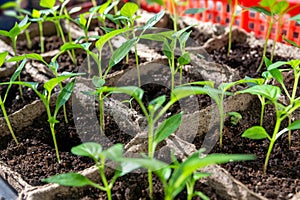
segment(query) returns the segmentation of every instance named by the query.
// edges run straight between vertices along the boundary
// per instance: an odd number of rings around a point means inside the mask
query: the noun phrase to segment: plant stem
[[[11,37],[12,44],[13,46],[14,56],[17,56],[17,46],[16,48],[17,44],[16,46],[17,42],[17,37],[13,37],[12,39]],[[23,86],[19,85],[19,90],[21,98],[23,99],[23,96],[22,87]],[[21,80],[21,78],[19,74],[18,79],[20,82]],[[16,65],[18,66],[19,64],[17,61]]]
[[[288,143],[290,149],[291,146],[291,130],[288,130]],[[290,126],[292,121],[292,116],[290,115],[288,115],[288,126]]]
[[[264,174],[266,174],[267,169],[269,160],[274,144],[276,140],[276,136],[279,130],[281,122],[281,119],[277,117],[277,118],[275,126],[272,137],[270,141],[269,147],[267,153],[263,169]]]
[[[152,159],[154,157],[153,140],[154,132],[153,134],[154,125],[153,121],[150,117],[150,120],[148,122],[148,156]],[[148,175],[149,191],[150,194],[149,195],[150,199],[153,199],[153,188],[152,175],[152,171],[150,170],[148,170]]]
[[[30,36],[29,31],[27,28],[25,31],[25,34],[27,42],[27,46],[30,50],[32,48],[32,44]]]
[[[264,113],[265,109],[265,97],[259,96],[258,94],[258,97],[261,103],[261,107],[260,122],[260,126],[263,126]]]
[[[178,30],[177,25],[178,17],[176,11],[175,0],[171,0],[171,7],[174,13],[173,14],[173,28],[175,32],[177,32],[177,28]]]
[[[44,43],[43,30],[43,26],[42,21],[38,21],[39,30],[40,34],[40,44],[41,50],[40,48],[42,54],[43,52],[44,54]]]
[[[273,60],[275,49],[277,41],[279,37],[282,25],[282,19],[283,15],[279,15],[279,18],[277,23],[278,23],[276,35],[275,39],[273,40],[273,44],[271,54],[270,61],[272,62]]]
[[[57,160],[59,164],[60,162],[60,158],[57,144],[56,137],[55,128],[54,130],[55,125],[54,123],[50,123],[50,127],[53,140],[56,154]]]
[[[273,23],[273,19],[271,16],[271,22],[270,20],[269,26],[267,32],[267,36],[266,34],[265,40],[263,52],[263,56],[262,56],[260,64],[257,70],[258,73],[261,69],[264,63],[264,59],[263,58],[266,54],[268,42],[271,32],[274,22]]]
[[[101,157],[101,163],[99,167],[98,167],[101,178],[101,179],[106,190],[108,200],[112,200],[111,194],[111,190],[108,183],[107,179],[105,175],[105,158],[103,157]]]
[[[220,136],[219,141],[219,146],[221,150],[222,148],[223,135],[224,119],[224,112],[223,101],[224,97],[225,96],[221,95],[219,104],[217,101],[216,104],[217,102],[217,106],[219,110],[220,119],[219,126],[219,136],[220,134],[219,138]]]
[[[5,108],[4,103],[2,100],[2,98],[0,95],[0,103],[1,109],[3,113],[3,115],[7,124],[9,130],[13,138],[16,143],[17,145],[18,143],[18,141],[15,135],[9,119]]]
[[[104,99],[102,91],[100,94],[99,92],[99,121],[100,131],[100,135],[104,135],[105,133],[105,127],[104,112]]]

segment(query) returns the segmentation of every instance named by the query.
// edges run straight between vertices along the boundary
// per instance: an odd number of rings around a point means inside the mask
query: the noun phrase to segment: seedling
[[[264,47],[263,52],[263,56],[261,60],[260,64],[257,70],[257,72],[259,72],[263,66],[264,60],[263,58],[266,56],[267,48],[268,41],[270,37],[272,29],[273,28],[275,23],[277,22],[277,30],[275,38],[273,41],[273,45],[270,59],[272,62],[276,45],[278,39],[281,34],[281,31],[283,23],[283,18],[286,13],[288,13],[291,8],[289,10],[289,4],[287,0],[279,0],[281,1],[273,0],[261,0],[259,4],[260,5],[259,7],[255,6],[250,8],[251,9],[262,14],[266,15],[268,20],[268,25],[267,34],[266,32]]]
[[[234,125],[237,125],[240,121],[242,119],[242,115],[240,113],[236,112],[228,112],[227,115],[228,115],[230,119],[230,123]]]
[[[25,65],[26,61],[26,59],[22,61],[22,62],[18,67],[12,76],[9,83],[7,88],[4,94],[3,100],[0,94],[0,104],[3,115],[7,124],[9,130],[15,142],[18,144],[18,141],[15,135],[11,124],[4,105],[6,101],[7,97],[8,94],[12,85],[12,84],[20,74]],[[8,54],[8,52],[4,52],[0,53],[0,68],[1,68],[5,61],[5,59]]]
[[[89,143],[84,143],[72,148],[71,151],[75,155],[88,157],[92,159],[95,163],[96,167],[98,168],[99,174],[101,178],[102,184],[98,184],[86,177],[81,174],[72,172],[64,174],[59,174],[42,180],[43,182],[52,183],[56,183],[65,186],[73,186],[77,187],[90,186],[94,187],[106,192],[108,200],[112,200],[112,196],[111,191],[117,179],[118,178],[125,175],[138,167],[137,165],[126,165],[125,161],[127,160],[122,156],[123,150],[123,146],[120,144],[116,144],[104,151],[102,147],[99,143],[87,142]],[[117,164],[117,169],[114,174],[110,181],[105,174],[105,170],[110,163],[107,162],[107,158]]]
[[[292,130],[299,129],[300,120],[291,123],[290,117],[296,109],[297,110],[300,106],[300,97],[296,97],[296,92],[298,84],[299,76],[300,76],[299,69],[300,60],[293,60],[288,62],[284,62],[280,61],[269,65],[268,70],[275,80],[276,80],[281,84],[284,89],[286,97],[290,100],[287,106],[279,102],[279,98],[281,94],[281,91],[279,87],[271,85],[256,85],[237,93],[249,93],[255,95],[261,96],[268,100],[266,103],[274,105],[275,110],[276,114],[276,123],[271,137],[262,126],[255,126],[248,129],[243,133],[242,137],[246,137],[252,139],[265,139],[267,138],[270,142],[263,169],[264,173],[266,173],[270,155],[272,151],[274,145],[278,138],[283,134],[288,131],[289,133],[289,144],[290,142],[290,131]],[[290,65],[293,69],[295,78],[293,91],[291,96],[284,85],[283,80],[283,76],[278,68],[285,64]],[[289,123],[288,127],[280,131],[281,122],[287,118],[289,119]]]
[[[75,83],[75,79],[67,84],[60,92],[57,97],[55,108],[53,114],[51,114],[50,104],[52,95],[53,89],[57,86],[63,81],[72,77],[78,76],[83,74],[68,73],[64,73],[59,76],[51,79],[44,84],[44,90],[41,94],[37,89],[38,83],[27,82],[17,81],[6,83],[1,83],[2,85],[5,84],[10,84],[8,85],[14,84],[23,86],[31,88],[43,102],[45,106],[48,118],[48,120],[53,140],[57,158],[57,161],[60,162],[60,158],[57,145],[55,131],[55,124],[60,123],[57,119],[57,115],[60,108],[67,102],[71,95],[74,88]]]
[[[155,129],[155,125],[164,115],[171,106],[179,100],[192,95],[203,94],[209,94],[212,92],[218,93],[220,92],[212,88],[205,87],[189,86],[184,86],[175,88],[172,92],[171,97],[169,102],[165,102],[166,100],[166,96],[161,96],[151,101],[147,107],[143,104],[142,99],[144,91],[139,88],[134,86],[120,87],[110,87],[104,86],[98,89],[97,89],[96,93],[102,93],[106,92],[115,93],[124,93],[131,96],[136,100],[140,107],[148,123],[148,157],[153,160],[154,156],[155,150],[158,144],[170,135],[176,131],[179,126],[181,121],[182,113],[177,114],[170,117],[165,120]],[[148,177],[150,192],[150,198],[152,199],[153,190],[152,181],[152,171],[148,169]]]
[[[229,26],[228,44],[228,49],[227,56],[231,55],[230,54],[232,42],[232,30],[235,20],[237,16],[237,12],[236,14],[238,4],[238,0],[228,0],[228,1],[231,6],[231,18]]]

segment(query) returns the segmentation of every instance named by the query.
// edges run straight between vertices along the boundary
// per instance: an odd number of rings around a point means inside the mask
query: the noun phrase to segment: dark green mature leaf
[[[5,52],[1,52],[0,55],[0,68],[1,68],[5,61],[5,59],[8,54],[8,53],[6,50]]]
[[[128,54],[130,50],[138,40],[138,38],[133,38],[129,40],[128,40],[124,43],[114,52],[109,61],[109,67],[111,67],[117,64]]]
[[[184,12],[184,14],[198,14],[203,12],[207,9],[205,8],[189,8],[191,9],[186,9]]]
[[[164,9],[163,11],[162,9],[160,12],[156,14],[147,21],[144,27],[141,27],[145,30],[148,29],[154,26],[157,22],[161,20],[165,13]]]
[[[97,184],[91,181],[91,180],[84,176],[80,174],[76,173],[68,173],[64,174],[60,174],[52,176],[48,178],[42,180],[42,182],[52,183],[56,183],[60,185],[67,186],[83,187],[88,185],[93,186],[97,185]]]
[[[55,113],[55,117],[56,116],[60,108],[67,102],[71,95],[74,89],[75,84],[75,80],[72,81],[65,86],[59,94],[56,101]]]
[[[295,121],[290,125],[286,128],[289,130],[295,130],[300,129],[300,120],[297,120]]]
[[[168,137],[177,130],[181,123],[181,121],[183,113],[179,113],[170,117],[164,121],[160,124],[155,132],[154,137],[154,146],[155,146]]]
[[[120,11],[121,15],[125,16],[131,19],[137,11],[139,8],[137,4],[132,2],[129,2],[125,3],[123,7],[122,7]]]
[[[243,137],[256,140],[268,138],[270,140],[271,138],[270,137],[264,128],[260,126],[254,126],[252,127],[247,129],[242,135],[242,137]]]
[[[56,0],[40,0],[40,6],[46,8],[51,8],[49,9],[53,8],[56,2]]]
[[[102,147],[99,143],[91,142],[86,142],[72,148],[71,151],[72,153],[76,155],[89,157],[93,159],[94,161],[98,161],[100,158],[101,153],[102,155]]]
[[[256,85],[254,86],[238,92],[236,93],[249,93],[255,95],[259,95],[265,97],[270,100],[272,101],[276,101],[279,97],[281,93],[281,91],[279,87],[271,85]]]

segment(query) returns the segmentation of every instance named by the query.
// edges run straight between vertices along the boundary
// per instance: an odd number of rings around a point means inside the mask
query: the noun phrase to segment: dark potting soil
[[[263,50],[263,48],[259,47],[252,48],[246,43],[233,43],[232,46],[231,52],[229,56],[227,54],[227,45],[219,49],[213,51],[213,52],[209,54],[213,61],[214,61],[221,64],[225,64],[229,66],[234,69],[237,69],[241,78],[244,78],[245,76],[254,77],[261,77],[261,73],[266,70],[265,64],[264,63],[263,67],[260,72],[256,72],[260,64],[262,56]],[[280,61],[288,61],[292,58],[287,58],[283,57],[275,56],[273,60],[273,62]],[[270,58],[270,52],[265,55],[269,58]]]
[[[271,154],[268,167],[267,173],[263,175],[263,167],[265,158],[269,143],[267,140],[252,140],[240,137],[241,135],[246,129],[259,124],[260,113],[260,109],[258,109],[259,101],[255,99],[248,111],[241,112],[243,119],[236,125],[232,125],[228,120],[225,122],[223,142],[223,147],[221,150],[218,142],[210,153],[217,153],[219,152],[231,154],[237,153],[248,154],[256,154],[256,160],[236,163],[229,163],[222,166],[230,172],[234,177],[242,182],[250,189],[264,196],[269,199],[289,199],[300,190],[300,184],[299,180],[300,176],[300,132],[296,131],[292,132],[292,144],[289,149],[288,144],[287,133],[278,139]],[[274,118],[274,109],[269,106],[264,118],[264,126],[268,133],[272,133],[275,121]],[[202,139],[198,138],[198,142],[194,144],[200,149]],[[282,128],[286,127],[287,122],[284,122]]]

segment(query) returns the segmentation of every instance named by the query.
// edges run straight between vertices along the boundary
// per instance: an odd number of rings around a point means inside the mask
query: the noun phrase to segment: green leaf
[[[272,8],[273,6],[276,2],[276,0],[262,0],[259,2],[259,6],[260,5],[264,7]]]
[[[197,192],[194,192],[194,196],[198,196],[203,200],[210,200],[210,198],[203,193],[199,191],[195,191]]]
[[[267,68],[269,72],[270,70],[278,68],[284,65],[288,64],[288,62],[283,61],[279,61],[277,62],[276,62],[272,64],[268,67]]]
[[[49,117],[49,119],[47,121],[51,124],[56,124],[60,122],[54,117]]]
[[[138,40],[138,38],[133,38],[129,40],[128,40],[119,47],[112,55],[109,61],[109,68],[112,67],[117,64],[128,54],[130,50]]]
[[[188,64],[189,64],[191,59],[190,60],[190,56],[189,52],[186,52],[178,58],[178,62],[180,66],[182,66]]]
[[[51,93],[54,87],[63,81],[75,75],[72,74],[70,75],[63,75],[53,78],[49,80],[44,84],[44,88],[50,93]]]
[[[148,110],[151,111],[156,112],[163,104],[166,100],[166,96],[165,95],[161,95],[163,96],[160,96],[151,101],[150,102],[148,106]]]
[[[81,187],[89,185],[92,186],[98,185],[97,184],[93,182],[86,177],[80,174],[76,173],[67,173],[65,174],[60,174],[52,176],[48,178],[42,180],[42,182],[52,183],[56,183],[63,186],[70,186]]]
[[[167,56],[168,59],[171,59],[172,57],[172,52],[173,52],[167,40],[165,40],[165,42],[163,44],[163,52],[165,56]]]
[[[300,120],[297,120],[295,121],[290,125],[286,128],[289,130],[295,130],[300,129]]]
[[[174,38],[178,38],[185,32],[194,26],[196,25],[194,24],[192,25],[190,25],[182,29],[181,29],[173,34],[172,37]]]
[[[31,59],[35,60],[40,61],[47,65],[46,61],[43,58],[40,54],[34,53],[29,53],[31,54],[26,54],[19,56],[15,56],[11,58],[8,60],[6,61],[9,62],[18,62],[24,59]]]
[[[113,161],[118,162],[122,159],[123,155],[122,157],[123,149],[123,145],[121,144],[116,144],[112,146],[106,150],[102,152],[102,155],[109,159]]]
[[[72,81],[65,86],[60,92],[57,98],[56,103],[55,112],[55,116],[56,116],[60,108],[67,102],[71,95],[74,89],[75,84],[75,80]]]
[[[118,29],[105,34],[104,36],[100,37],[100,39],[96,42],[96,46],[98,50],[102,50],[103,47],[105,43],[111,39],[112,38],[122,33],[126,32],[133,29],[129,28],[124,28],[122,29]]]
[[[22,71],[27,61],[27,59],[24,59],[15,71],[13,75],[12,75],[10,80],[11,82],[15,81]]]
[[[125,16],[131,19],[137,11],[139,8],[137,4],[136,3],[128,2],[126,3],[125,3],[123,7],[122,7],[120,11],[121,15]]]
[[[165,13],[164,9],[163,11],[162,9],[160,12],[156,14],[148,20],[144,26],[145,27],[141,27],[145,30],[148,29],[154,26],[157,22],[161,20]]]
[[[230,123],[234,125],[237,125],[242,118],[242,115],[240,113],[236,112],[228,112],[227,115],[230,116]]]
[[[104,86],[98,89],[97,88],[97,92],[105,92],[118,93],[122,93],[127,94],[135,98],[136,99],[142,100],[142,99],[144,92],[143,90],[138,87],[134,86],[115,87],[110,87]]]
[[[1,5],[0,8],[2,10],[4,10],[10,8],[15,8],[17,6],[16,2],[12,1],[8,1],[10,2],[7,2]]]
[[[271,139],[270,137],[264,128],[260,126],[254,126],[252,127],[247,129],[242,135],[242,137],[243,137],[256,140],[268,138],[270,141]]]
[[[197,152],[196,152],[190,156],[183,162],[180,165],[177,169],[175,169],[169,181],[169,186],[173,191],[172,193],[174,198],[182,189],[183,189],[186,183],[190,178],[191,176],[195,171],[207,166],[215,164],[221,164],[233,161],[239,161],[252,160],[256,157],[254,155],[250,155],[234,154],[230,155],[226,154],[213,154],[207,155],[205,156],[201,155],[202,149],[201,149]]]
[[[5,52],[1,52],[0,55],[0,68],[1,68],[5,61],[5,59],[8,54],[8,53],[6,50]]]
[[[154,136],[154,142],[155,146],[165,139],[177,130],[181,123],[181,121],[183,113],[181,113],[183,112],[179,113],[170,117],[161,123],[156,130]]]
[[[140,164],[132,162],[127,161],[126,157],[120,164],[120,167],[119,165],[118,169],[120,172],[120,173],[118,177],[123,176],[131,172],[136,169],[140,168],[141,167]]]
[[[34,9],[32,11],[32,17],[35,18],[40,18],[41,16],[40,12],[38,10]]]
[[[103,86],[105,84],[105,80],[100,78],[101,77],[95,76],[92,78],[92,83],[93,83],[95,87],[99,88]]]
[[[71,151],[74,154],[80,156],[84,156],[92,158],[94,161],[98,161],[99,160],[102,153],[102,147],[99,143],[91,142],[86,142],[72,148]]]
[[[21,30],[17,23],[16,22],[14,26],[9,32],[9,37],[12,38],[18,36],[21,32]]]
[[[264,14],[268,16],[272,16],[272,13],[266,9],[258,6],[253,6],[249,9],[252,10],[256,12]]]
[[[281,15],[287,12],[288,6],[289,8],[289,4],[286,0],[283,0],[276,2],[273,7],[272,10],[272,12],[276,14]]]
[[[271,85],[256,85],[254,86],[241,91],[237,92],[238,94],[241,93],[249,93],[255,95],[259,95],[267,98],[268,99],[272,101],[276,101],[280,97],[281,91],[279,87]]]
[[[184,12],[184,14],[196,14],[204,12],[206,9],[207,8],[189,8],[191,9],[186,9]]]
[[[156,173],[157,170],[160,170],[164,168],[168,167],[168,164],[159,160],[152,158],[127,158],[126,157],[125,162],[129,162],[134,163],[137,165],[139,165],[144,168],[152,171]]]
[[[53,8],[56,2],[56,0],[40,0],[40,6],[46,8],[51,8],[49,9]]]
[[[207,87],[189,86],[179,86],[174,89],[171,96],[171,100],[173,101],[177,101],[183,98],[191,96],[191,95],[206,94],[210,95],[211,93],[220,94],[221,94],[221,91],[216,89]]]
[[[10,33],[9,32],[4,30],[0,30],[0,35],[8,37],[10,37]]]
[[[81,26],[85,27],[87,23],[87,20],[84,16],[84,14],[80,14],[79,21],[79,22],[81,25]]]
[[[164,1],[162,0],[147,0],[145,1],[149,4],[153,4],[156,3],[162,6],[164,5]]]

